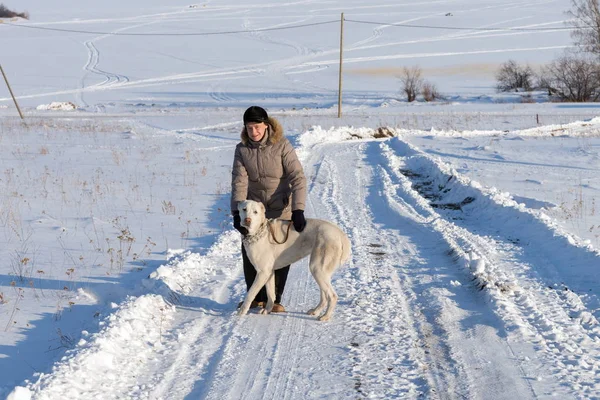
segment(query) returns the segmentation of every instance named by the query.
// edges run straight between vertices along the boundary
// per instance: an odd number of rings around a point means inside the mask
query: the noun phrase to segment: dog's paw
[[[313,315],[311,316],[318,315],[322,312],[323,308],[321,307],[317,307],[313,308],[308,311],[307,312],[308,315]]]
[[[244,309],[243,307],[239,309],[237,314],[239,315],[237,316],[243,316],[247,314],[248,310],[249,309]]]
[[[317,319],[320,321],[328,321],[330,320],[330,316],[329,316],[325,314],[321,316]]]
[[[264,308],[260,310],[259,313],[259,314],[264,315],[266,315],[270,313],[266,310],[268,309],[264,309]]]

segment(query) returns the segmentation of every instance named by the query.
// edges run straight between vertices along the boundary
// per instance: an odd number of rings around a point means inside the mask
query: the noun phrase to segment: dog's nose
[[[249,226],[251,223],[251,218],[245,218],[244,221],[245,225]]]

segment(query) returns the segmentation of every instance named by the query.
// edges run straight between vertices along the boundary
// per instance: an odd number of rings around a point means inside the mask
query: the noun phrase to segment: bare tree
[[[539,81],[547,89],[549,94],[554,95],[563,101],[578,102],[596,102],[600,97],[600,67],[598,63],[582,55],[573,55],[567,53],[546,66],[542,71]]]
[[[500,92],[517,91],[521,89],[528,91],[532,90],[532,85],[531,81],[534,76],[533,70],[528,66],[522,66],[518,64],[513,60],[509,60],[501,66],[496,75],[497,84],[496,89]]]
[[[584,51],[600,56],[600,8],[598,0],[572,0],[572,9],[567,13],[574,18],[569,23],[573,25],[574,29],[571,34],[577,46]]]
[[[402,91],[406,94],[408,102],[413,102],[421,91],[422,85],[423,85],[422,72],[418,65],[410,68],[404,67],[403,70],[402,75],[399,77],[402,83]]]

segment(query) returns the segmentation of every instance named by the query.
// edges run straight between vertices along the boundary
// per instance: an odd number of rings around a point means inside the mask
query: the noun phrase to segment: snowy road
[[[594,315],[597,297],[576,295],[590,285],[597,287],[599,278],[586,273],[586,265],[597,262],[597,253],[570,243],[535,216],[507,199],[487,192],[400,138],[347,140],[364,132],[313,130],[294,138],[309,181],[307,215],[336,222],[349,234],[353,247],[352,260],[335,275],[333,283],[341,299],[331,322],[320,323],[305,313],[319,297],[305,260],[292,267],[284,299],[288,313],[264,316],[253,313],[239,319],[234,306],[245,295],[240,265],[240,240],[236,231],[226,231],[206,254],[186,252],[177,255],[145,281],[149,294],[131,299],[107,320],[106,328],[78,345],[49,373],[27,387],[36,399],[97,397],[147,399],[306,399],[329,398],[530,399],[558,396],[563,399],[600,397],[599,360],[600,327]],[[567,269],[561,268],[561,257],[579,261]],[[559,288],[547,285],[551,280],[564,283]]]

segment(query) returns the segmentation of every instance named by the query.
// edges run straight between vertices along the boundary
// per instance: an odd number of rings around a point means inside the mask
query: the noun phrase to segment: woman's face
[[[267,125],[263,122],[250,122],[245,125],[247,133],[250,139],[257,142],[261,140],[264,136],[267,128]]]

